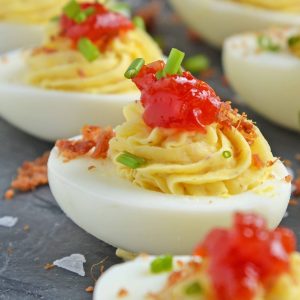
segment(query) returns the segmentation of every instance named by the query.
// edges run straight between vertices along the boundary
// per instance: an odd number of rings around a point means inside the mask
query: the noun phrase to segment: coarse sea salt
[[[85,257],[81,254],[72,254],[72,255],[65,257],[62,258],[54,261],[53,264],[58,267],[68,270],[81,276],[85,276],[85,273],[83,265],[86,261]]]
[[[0,218],[0,226],[8,227],[9,228],[15,226],[18,221],[18,218],[16,217],[9,216],[5,216]]]

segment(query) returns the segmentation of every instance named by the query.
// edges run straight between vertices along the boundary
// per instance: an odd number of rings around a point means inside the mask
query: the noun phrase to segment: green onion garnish
[[[170,53],[166,64],[164,69],[164,73],[168,75],[172,75],[177,74],[181,67],[181,64],[184,58],[185,54],[185,53],[173,47]]]
[[[288,43],[289,47],[292,47],[300,43],[300,35],[296,35],[298,36],[293,36],[288,39]]]
[[[262,50],[276,52],[280,50],[280,46],[274,43],[271,38],[265,35],[260,35],[257,37],[257,41],[259,46]]]
[[[78,49],[86,59],[90,62],[94,61],[95,60],[100,56],[100,52],[98,48],[87,38],[81,38],[78,42],[77,47]]]
[[[201,294],[202,292],[202,288],[198,282],[193,282],[195,283],[192,283],[186,287],[185,291],[186,295],[194,295]]]
[[[77,14],[76,15],[75,17],[74,15],[74,19],[77,23],[81,23],[83,22],[91,15],[95,12],[95,9],[92,7],[90,7],[85,10],[81,11]]]
[[[124,75],[127,79],[131,79],[135,77],[140,71],[141,69],[144,65],[145,64],[145,60],[142,58],[136,58],[131,64],[126,71]]]
[[[132,20],[132,21],[136,28],[141,28],[139,29],[145,30],[146,26],[145,28],[145,24],[144,19],[138,16],[135,16]]]
[[[142,158],[130,153],[126,152],[125,152],[121,154],[116,158],[116,161],[132,169],[136,169],[140,167],[146,163],[146,159]]]
[[[151,264],[150,269],[152,273],[159,273],[171,271],[173,267],[173,257],[169,255],[165,255],[167,256],[162,256],[158,257],[151,262]]]
[[[223,154],[223,157],[227,159],[231,157],[232,155],[232,153],[230,151],[226,150],[227,151],[223,151],[222,156]]]
[[[186,59],[183,64],[186,70],[191,71],[189,72],[195,73],[202,72],[208,69],[210,65],[210,62],[206,55],[198,54],[200,55],[193,56]]]

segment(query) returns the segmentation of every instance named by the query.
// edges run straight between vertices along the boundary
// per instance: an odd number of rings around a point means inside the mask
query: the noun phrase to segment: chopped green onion
[[[136,28],[140,28],[140,29],[144,30],[146,29],[144,19],[142,17],[136,16],[132,19],[132,21]]]
[[[94,61],[95,60],[100,56],[100,52],[98,48],[87,38],[81,38],[78,42],[77,47],[78,49],[85,58],[90,62]]]
[[[146,163],[146,160],[133,154],[126,152],[125,152],[121,154],[116,158],[116,161],[132,169],[136,169],[140,167]]]
[[[164,69],[164,73],[168,75],[170,75],[177,74],[180,68],[181,68],[181,64],[184,58],[185,54],[185,53],[173,47],[170,53],[166,64]]]
[[[198,54],[200,55],[193,56],[186,59],[183,64],[186,70],[191,71],[189,72],[195,73],[202,72],[206,70],[210,67],[210,62],[206,55]]]
[[[60,20],[60,16],[55,16],[51,18],[50,21],[53,22],[58,22]]]
[[[296,35],[298,36],[293,36],[288,39],[288,43],[289,47],[292,47],[300,43],[300,35]]]
[[[164,77],[165,75],[163,70],[161,70],[156,73],[156,77],[158,80]]]
[[[202,288],[198,282],[194,282],[192,283],[186,287],[185,291],[186,295],[194,295],[201,294],[202,292]]]
[[[145,60],[142,58],[136,58],[131,64],[126,71],[124,75],[127,79],[131,79],[135,77],[139,73],[141,69],[144,65],[145,64]]]
[[[107,3],[107,8],[111,11],[119,13],[124,15],[128,17],[132,16],[131,15],[131,6],[126,3],[114,3],[113,1],[109,1],[108,5]]]
[[[74,19],[77,23],[81,23],[83,22],[91,15],[95,12],[95,9],[92,7],[90,7],[85,10],[81,11],[75,16],[74,15]]]
[[[223,151],[222,156],[223,154],[223,157],[227,159],[231,157],[232,157],[232,153],[231,152],[227,150],[228,151]]]
[[[259,46],[262,50],[276,52],[280,50],[280,46],[274,43],[270,37],[265,35],[259,35],[257,39],[257,40]]]
[[[152,273],[159,273],[171,271],[173,268],[173,257],[169,255],[165,255],[167,256],[162,256],[158,257],[151,262],[151,264],[150,269]]]
[[[77,16],[76,15],[80,13],[81,11],[80,5],[74,0],[72,0],[64,6],[63,11],[69,18],[73,19]]]

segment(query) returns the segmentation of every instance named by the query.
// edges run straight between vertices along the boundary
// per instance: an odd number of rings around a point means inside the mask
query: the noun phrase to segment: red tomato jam
[[[263,218],[252,214],[245,214],[237,213],[235,217],[234,225],[232,229],[215,229],[207,236],[203,243],[196,248],[193,254],[208,257],[209,267],[208,271],[212,281],[215,291],[218,300],[252,300],[259,285],[266,287],[274,281],[281,274],[289,271],[289,254],[295,250],[296,246],[295,236],[289,229],[279,228],[273,231],[269,230]]]
[[[221,102],[213,89],[206,83],[193,77],[189,72],[185,72],[181,75],[168,75],[160,79],[156,79],[156,73],[164,68],[165,64],[163,61],[157,61],[153,63],[145,66],[144,65],[139,74],[132,80],[141,91],[141,101],[145,110],[143,116],[144,121],[148,126],[152,127],[175,128],[185,130],[195,130],[205,132],[205,126],[209,125],[217,121],[218,113],[220,108]]]
[[[65,37],[69,38],[73,41],[75,46],[79,39],[84,37],[90,39],[100,50],[104,51],[108,43],[113,39],[117,37],[122,33],[134,28],[133,23],[127,18],[121,14],[114,12],[110,12],[106,7],[99,3],[81,3],[80,6],[82,11],[93,7],[94,11],[85,21],[78,23],[67,16],[68,15],[63,14],[60,20],[61,31],[61,35]]]

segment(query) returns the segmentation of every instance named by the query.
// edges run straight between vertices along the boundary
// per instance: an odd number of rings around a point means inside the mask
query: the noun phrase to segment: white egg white
[[[120,177],[110,159],[102,160],[95,160],[85,157],[66,162],[58,155],[58,151],[55,147],[51,153],[48,164],[48,171],[50,188],[55,198],[62,209],[74,222],[89,233],[113,246],[137,253],[161,254],[168,253],[175,255],[181,255],[190,254],[198,241],[203,239],[210,230],[216,227],[229,227],[235,211],[254,212],[262,214],[266,219],[271,228],[276,227],[284,216],[288,203],[291,191],[291,184],[282,179],[289,173],[280,161],[275,164],[273,171],[274,178],[265,182],[255,190],[246,192],[226,198],[216,197],[203,197],[180,196],[160,193],[143,189]]]
[[[214,46],[221,47],[224,39],[234,34],[240,33],[244,31],[255,30],[260,30],[274,25],[287,26],[296,26],[300,27],[300,15],[290,13],[268,10],[235,2],[228,0],[170,0],[176,11],[191,28],[201,35],[206,40]]]
[[[24,47],[28,47],[32,46],[37,45],[42,42],[43,38],[43,33],[44,27],[37,25],[20,24],[9,22],[3,22],[3,20],[0,24],[0,53],[2,53],[19,48]]]
[[[94,94],[48,90],[28,85],[23,80],[26,69],[24,56],[25,57],[26,51],[18,50],[0,56],[0,115],[9,122],[20,129],[32,135],[45,140],[52,141],[62,138],[73,136],[78,133],[81,127],[86,124],[90,124],[104,126],[108,125],[115,126],[123,122],[123,108],[126,104],[139,98],[141,93],[122,94],[114,95]]]
[[[288,51],[287,46],[287,38],[299,30],[292,29],[280,29],[276,28],[262,33],[262,34],[273,33],[275,42],[282,45],[283,49],[275,52],[267,51],[258,51],[257,33],[247,33],[234,36],[227,39],[224,44],[223,59],[223,64],[226,77],[229,81],[242,100],[259,113],[271,120],[286,127],[300,131],[299,117],[300,107],[300,102],[299,98],[300,92],[300,59]]]
[[[151,262],[156,258],[151,256],[142,256],[132,261],[113,266],[102,275],[96,284],[93,296],[93,300],[118,300],[120,299],[141,300],[145,299],[148,293],[156,293],[160,291],[165,284],[170,272],[155,274],[151,273],[150,268]],[[176,261],[186,262],[192,259],[192,257],[186,256],[178,256],[173,258],[174,270],[178,269]],[[118,297],[118,293],[122,290],[124,290],[128,293],[127,297]]]

